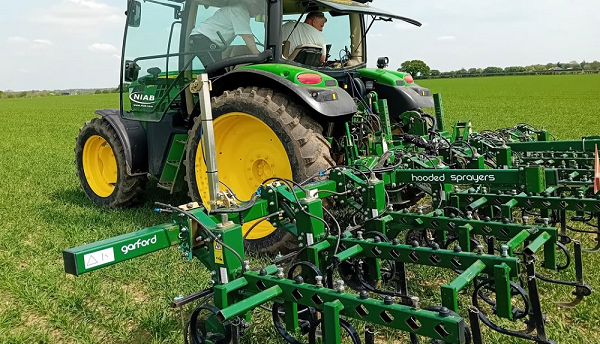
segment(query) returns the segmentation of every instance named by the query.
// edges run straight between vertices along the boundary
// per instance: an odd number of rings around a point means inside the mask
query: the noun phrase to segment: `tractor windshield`
[[[303,13],[291,13],[283,15],[282,35],[283,53],[284,59],[315,67],[319,66],[339,68],[358,65],[365,62],[363,55],[363,45],[361,41],[362,21],[361,14],[343,14],[331,11],[327,8],[320,7],[313,11],[309,8]]]
[[[340,60],[344,59],[352,44],[351,38],[350,19],[348,15],[337,16],[333,17],[329,12],[323,13],[325,24],[320,34],[308,24],[304,21],[310,22],[310,19],[305,19],[306,15],[300,18],[298,14],[283,15],[282,37],[284,44],[284,56],[294,60],[294,56],[297,56],[299,50],[304,46],[310,47],[317,45],[318,53],[334,60]],[[324,41],[317,44],[317,39],[312,37],[311,32],[315,32],[315,35],[323,37]],[[290,44],[285,43],[290,41]],[[293,53],[296,49],[296,54]]]
[[[379,20],[387,21],[401,20],[417,26],[421,25],[418,21],[387,12],[373,7],[368,3],[346,0],[312,0],[308,1],[288,0],[283,0],[282,53],[284,60],[292,61],[313,67],[336,68],[343,68],[357,66],[366,63],[365,48],[365,36],[374,21]],[[368,22],[368,28],[364,25]]]
[[[197,7],[194,21],[189,23],[190,50],[195,51],[198,58],[193,61],[194,69],[202,69],[219,60],[242,55],[256,55],[264,51],[266,16],[266,0],[241,0],[236,2],[230,1],[226,7],[221,5],[225,2],[220,2],[220,7],[202,4]]]

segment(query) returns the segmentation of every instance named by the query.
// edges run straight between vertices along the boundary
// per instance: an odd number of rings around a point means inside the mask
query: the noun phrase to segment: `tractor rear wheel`
[[[267,88],[247,87],[225,92],[212,100],[212,108],[219,179],[233,190],[238,199],[248,200],[265,179],[276,177],[302,181],[333,165],[329,150],[330,146],[322,134],[322,128],[308,116],[305,108],[287,96]],[[209,196],[205,162],[201,138],[201,121],[197,117],[189,135],[186,162],[186,173],[191,198],[195,201],[207,200]],[[283,252],[293,247],[291,235],[275,228],[267,221],[263,221],[247,233],[254,221],[243,224],[243,234],[247,235],[245,244],[248,249],[272,253]],[[221,189],[225,191],[225,186],[221,184]]]
[[[123,145],[112,126],[103,118],[95,118],[85,124],[80,130],[76,141],[75,152],[77,172],[82,187],[86,195],[96,204],[111,207],[123,207],[135,205],[143,199],[147,179],[146,175],[138,176],[128,176]]]

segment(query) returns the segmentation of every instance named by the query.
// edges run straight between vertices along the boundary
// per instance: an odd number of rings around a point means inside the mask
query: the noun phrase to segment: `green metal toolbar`
[[[457,122],[452,131],[444,131],[442,100],[437,94],[435,117],[416,110],[390,117],[386,101],[372,94],[373,107],[360,106],[356,119],[345,125],[343,165],[331,168],[304,182],[273,178],[260,186],[250,202],[231,205],[216,204],[211,211],[196,203],[177,207],[158,203],[158,210],[174,213],[171,222],[67,250],[63,254],[66,273],[79,275],[175,245],[187,259],[198,259],[210,272],[211,288],[174,302],[177,307],[212,294],[212,305],[199,304],[190,317],[188,339],[193,343],[237,342],[251,320],[252,311],[271,303],[273,326],[287,343],[307,342],[339,343],[344,331],[353,343],[359,343],[362,331],[344,319],[350,318],[365,326],[364,342],[374,343],[372,324],[407,332],[414,344],[419,336],[429,337],[436,343],[482,343],[480,322],[499,333],[540,343],[553,343],[546,334],[537,281],[571,286],[576,299],[559,305],[572,308],[593,290],[584,283],[580,235],[590,235],[600,242],[600,196],[594,193],[593,151],[600,139],[588,138],[577,141],[550,141],[550,133],[525,125],[473,134],[470,122]],[[254,220],[267,220],[279,230],[289,232],[297,241],[297,248],[285,256],[275,257],[269,265],[252,270],[245,251],[243,223]],[[410,290],[407,270],[416,266],[453,271],[452,279],[440,283],[437,304],[423,306],[418,290]],[[376,115],[378,124],[365,125],[365,113]],[[544,276],[544,270],[560,273],[562,280]],[[514,327],[506,328],[499,325],[501,318],[512,320]],[[568,264],[575,264],[574,277],[569,273]],[[470,314],[468,322],[458,314]],[[471,293],[470,301],[462,296]]]

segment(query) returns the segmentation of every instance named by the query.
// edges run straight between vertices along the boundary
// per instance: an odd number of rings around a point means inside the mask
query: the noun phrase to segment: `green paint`
[[[414,84],[409,84],[405,81],[404,77],[410,74],[406,73],[400,72],[383,69],[364,68],[362,69],[358,69],[358,71],[362,77],[374,80],[378,83],[385,85],[392,86],[409,86]]]
[[[457,313],[459,312],[458,303],[458,292],[465,288],[470,283],[487,267],[481,260],[477,260],[450,283],[441,286],[441,293],[442,305]]]
[[[66,272],[77,276],[82,274],[134,258],[169,247],[173,242],[177,242],[180,228],[174,224],[162,224],[122,235],[73,248],[63,251],[63,258],[65,262]]]
[[[221,310],[217,316],[221,322],[232,319],[232,318],[245,313],[265,303],[282,294],[282,290],[279,286],[275,285],[265,290],[259,292],[242,300],[238,301],[234,304],[228,307]]]
[[[323,88],[328,87],[325,82],[328,81],[333,84],[329,86],[337,86],[337,80],[325,74],[309,69],[291,65],[271,63],[272,64],[264,64],[241,67],[240,69],[257,70],[265,71],[281,77],[298,85],[319,88]],[[298,81],[298,75],[302,74],[304,73],[317,74],[323,79],[320,83],[312,85],[305,85]]]
[[[185,150],[188,138],[188,134],[177,134],[173,136],[163,169],[163,171],[158,182],[158,186],[167,190],[173,193],[182,187],[181,183],[177,183],[177,181],[182,181],[185,169],[183,166],[183,162],[185,158]]]
[[[513,319],[511,298],[510,277],[510,269],[506,264],[501,264],[494,267],[494,281],[496,297],[496,315],[504,318]]]

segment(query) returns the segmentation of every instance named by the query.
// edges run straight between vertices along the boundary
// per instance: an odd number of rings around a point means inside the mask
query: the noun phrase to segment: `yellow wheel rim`
[[[270,127],[260,120],[253,116],[242,112],[231,112],[217,118],[214,122],[215,141],[219,179],[230,187],[239,199],[245,200],[249,199],[263,181],[272,177],[292,178],[292,172],[287,153],[283,145]],[[204,200],[209,199],[208,186],[208,180],[201,145],[198,145],[195,163],[195,175],[200,196]],[[272,233],[275,229],[268,221],[263,221],[248,234],[247,239],[255,240],[263,238]],[[244,223],[243,230],[244,236],[255,221]],[[221,190],[226,190],[225,186],[221,185]]]
[[[83,149],[83,155],[82,160],[84,173],[88,184],[94,193],[100,197],[108,197],[113,193],[117,180],[118,174],[116,158],[112,149],[106,140],[100,136],[94,135],[89,138],[86,142]]]

